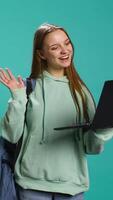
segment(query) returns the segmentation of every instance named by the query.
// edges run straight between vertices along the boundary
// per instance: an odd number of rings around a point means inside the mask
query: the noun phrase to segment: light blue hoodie
[[[84,133],[83,132],[82,128],[78,130],[72,129],[68,130],[56,131],[53,129],[56,127],[72,125],[77,123],[78,115],[77,109],[72,97],[69,86],[69,82],[66,76],[59,78],[54,77],[45,71],[43,81],[41,78],[37,78],[35,90],[30,94],[27,106],[26,119],[26,123],[24,127],[24,122],[26,106],[27,101],[25,88],[21,89],[12,90],[12,97],[9,101],[9,104],[7,112],[1,122],[1,126],[2,136],[12,143],[17,142],[23,133],[23,139],[22,146],[15,168],[15,176],[16,182],[24,188],[53,192],[67,193],[73,195],[88,190],[89,186],[88,168],[87,167],[86,153],[91,154],[99,154],[103,149],[103,143],[113,137],[113,129],[99,130],[96,133],[91,130]],[[88,112],[90,116],[90,120],[92,121],[95,111],[93,100],[86,88],[82,88],[88,103]],[[82,112],[82,106],[80,96],[78,96]],[[80,122],[84,122],[83,116]]]

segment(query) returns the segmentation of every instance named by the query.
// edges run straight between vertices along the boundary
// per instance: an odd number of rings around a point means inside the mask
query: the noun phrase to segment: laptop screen
[[[92,129],[96,129],[111,128],[113,127],[113,80],[109,80],[111,81],[105,81],[102,91],[97,107],[96,111],[91,127]]]

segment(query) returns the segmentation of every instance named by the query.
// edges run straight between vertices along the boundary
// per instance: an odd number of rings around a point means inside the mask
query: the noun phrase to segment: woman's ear
[[[43,51],[41,50],[37,50],[37,53],[40,58],[44,60],[46,60],[45,56],[43,55]]]

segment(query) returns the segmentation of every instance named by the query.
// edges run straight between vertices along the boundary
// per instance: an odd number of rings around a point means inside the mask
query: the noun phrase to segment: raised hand
[[[21,77],[19,76],[18,76],[17,80],[9,69],[6,69],[6,71],[1,68],[0,69],[0,82],[1,82],[11,90],[22,88],[26,87],[25,86],[25,85]]]

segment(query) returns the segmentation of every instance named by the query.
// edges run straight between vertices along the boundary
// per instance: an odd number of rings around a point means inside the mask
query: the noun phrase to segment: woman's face
[[[70,41],[67,35],[62,30],[58,29],[53,32],[49,33],[45,38],[43,43],[42,54],[41,54],[43,59],[47,61],[47,65],[48,69],[54,69],[56,70],[63,69],[70,66],[72,59],[73,53],[73,49]]]

